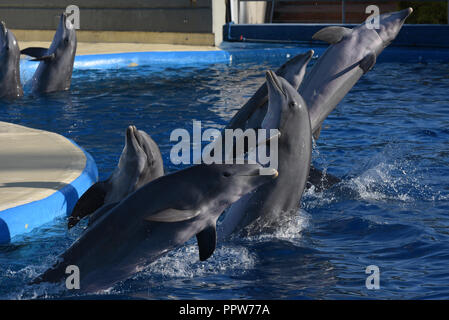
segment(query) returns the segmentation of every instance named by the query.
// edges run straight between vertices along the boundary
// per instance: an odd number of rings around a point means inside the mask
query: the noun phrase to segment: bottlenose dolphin
[[[277,176],[277,171],[273,169],[270,175],[260,175],[259,170],[263,167],[257,164],[210,165],[200,164],[161,177],[147,184],[130,195],[92,224],[71,247],[61,255],[56,265],[34,280],[33,283],[48,282],[58,282],[66,276],[65,272],[67,265],[76,265],[80,270],[81,291],[96,291],[109,288],[115,283],[128,278],[142,268],[168,252],[182,245],[192,237],[196,235],[198,243],[200,260],[206,260],[214,252],[216,244],[216,221],[225,208],[245,194],[270,181]]]
[[[364,23],[352,29],[334,26],[322,29],[314,35],[312,39],[326,41],[331,44],[304,79],[298,91],[308,105],[313,135],[318,138],[322,123],[325,119],[355,84],[361,76],[373,68],[380,53],[395,39],[406,19],[412,12],[412,7],[398,12],[383,14],[379,16],[379,29],[370,29],[373,25]]]
[[[268,90],[265,82],[246,103],[233,117],[226,126],[226,129],[240,129],[244,130],[248,128],[260,128],[268,107]],[[281,76],[290,83],[293,88],[298,89],[305,75],[307,65],[313,56],[314,50],[310,50],[305,53],[297,55],[286,62],[276,71],[276,75]]]
[[[311,160],[312,144],[310,121],[306,104],[296,90],[284,79],[270,70],[267,74],[267,83],[269,100],[267,113],[262,123],[263,129],[272,129],[276,128],[281,132],[278,141],[278,169],[279,175],[277,179],[259,187],[253,192],[246,195],[232,205],[225,214],[224,218],[219,226],[218,231],[219,238],[223,239],[235,232],[245,229],[245,232],[250,234],[271,228],[276,226],[282,215],[294,214],[299,206],[303,191],[308,177]]]
[[[74,26],[68,21],[65,13],[61,14],[59,25],[50,48],[46,48],[32,47],[22,50],[21,53],[36,58],[31,61],[41,61],[32,79],[32,88],[33,92],[42,93],[47,93],[59,91],[69,90],[71,83],[72,74],[77,44],[76,34]]]
[[[20,52],[17,40],[12,32],[6,28],[5,24],[2,20],[0,23],[0,98],[5,98],[10,99],[23,96],[23,91],[20,79]]]
[[[159,177],[164,175],[163,160],[159,148],[152,138],[143,131],[139,130],[134,126],[129,126],[126,131],[125,144],[117,166],[111,175],[107,180],[98,182],[91,186],[81,197],[76,204],[68,220],[68,227],[69,229],[78,223],[83,217],[91,214],[104,205],[114,205],[133,192],[147,183]]]
[[[249,129],[260,129],[268,108],[268,91],[266,82],[264,82],[255,93],[236,113],[227,124],[222,133],[215,142],[215,144],[222,144],[221,150],[226,150],[225,145],[224,130],[229,129],[235,130],[238,129],[244,130]],[[307,65],[313,56],[314,52],[312,49],[302,54],[297,55],[286,62],[276,71],[277,75],[285,79],[297,90],[303,79],[305,74]],[[223,159],[226,159],[229,155],[223,154]],[[246,152],[248,147],[245,143],[244,147]],[[235,147],[237,143],[233,143]],[[235,149],[233,151],[235,156]]]

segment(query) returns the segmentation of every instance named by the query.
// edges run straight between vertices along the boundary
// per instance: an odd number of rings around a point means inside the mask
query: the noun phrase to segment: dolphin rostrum
[[[32,47],[22,50],[21,53],[36,58],[31,61],[41,61],[32,79],[32,91],[38,93],[47,93],[68,90],[70,88],[77,43],[75,28],[68,19],[64,12],[60,17],[59,25],[50,48],[46,48]]]
[[[0,21],[0,98],[12,99],[23,96],[23,91],[20,79],[20,52],[17,40],[12,32],[6,28],[5,22]]]
[[[322,123],[360,78],[364,74],[373,68],[380,53],[395,39],[406,19],[412,12],[412,7],[401,11],[379,15],[379,29],[374,29],[372,24],[364,23],[352,29],[335,26],[327,27],[314,34],[313,39],[327,42],[331,44],[304,79],[298,91],[308,105],[313,135],[318,138]]]
[[[276,226],[282,216],[296,213],[308,177],[311,160],[312,144],[311,130],[308,109],[304,101],[295,89],[284,79],[270,70],[267,74],[267,83],[269,100],[267,113],[262,123],[263,129],[278,129],[280,133],[278,140],[278,169],[279,175],[277,179],[261,186],[251,193],[244,196],[230,207],[226,213],[218,229],[219,238],[225,238],[231,234],[245,229],[247,233],[259,232]]]
[[[163,160],[159,148],[152,138],[143,131],[139,130],[134,126],[129,126],[126,131],[125,144],[117,166],[111,175],[107,180],[98,182],[91,186],[81,197],[76,204],[68,220],[68,228],[70,229],[75,225],[84,217],[91,214],[104,205],[109,208],[120,201],[128,195],[152,180],[164,175]],[[104,211],[95,212],[98,219],[98,213]]]
[[[192,237],[196,235],[198,243],[200,260],[205,260],[211,256],[216,247],[216,221],[225,208],[245,194],[270,181],[278,175],[273,168],[269,175],[260,175],[259,170],[263,167],[257,164],[199,164],[161,177],[152,181],[134,192],[94,222],[60,257],[56,265],[35,279],[32,283],[49,282],[58,282],[67,276],[65,272],[67,266],[74,265],[80,269],[80,289],[84,291],[97,291],[109,288],[115,283],[128,278],[142,268],[168,252],[182,245]]]

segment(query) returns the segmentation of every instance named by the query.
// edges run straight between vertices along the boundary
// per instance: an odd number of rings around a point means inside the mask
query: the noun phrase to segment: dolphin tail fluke
[[[81,197],[76,204],[71,214],[68,218],[68,227],[69,229],[75,226],[80,220],[86,216],[91,214],[103,205],[105,200],[106,192],[105,188],[106,186],[105,182],[97,182],[88,189]]]
[[[211,225],[206,228],[196,235],[199,249],[199,255],[200,261],[204,261],[208,259],[213,253],[216,247],[216,227],[215,225]]]

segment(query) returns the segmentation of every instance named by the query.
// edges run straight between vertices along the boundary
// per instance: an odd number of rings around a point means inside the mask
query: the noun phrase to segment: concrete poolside
[[[38,226],[66,213],[71,210],[79,197],[97,178],[97,170],[94,162],[83,150],[66,138],[58,134],[17,125],[0,121],[0,243],[8,242],[15,235],[27,232]],[[88,174],[85,170],[89,167]]]
[[[166,44],[132,43],[107,43],[103,42],[99,43],[83,42],[78,42],[77,47],[77,55],[99,54],[116,53],[143,52],[147,52],[154,51],[158,52],[165,51],[214,51],[221,50],[217,47],[213,46],[178,45]],[[42,41],[20,41],[19,43],[20,49],[24,49],[28,47],[43,47],[48,48],[52,42]]]
[[[84,169],[86,161],[84,153],[67,139],[55,133],[33,129],[5,122],[0,122],[0,204],[0,211],[34,201],[40,200],[49,196],[57,190],[68,184],[78,177]]]

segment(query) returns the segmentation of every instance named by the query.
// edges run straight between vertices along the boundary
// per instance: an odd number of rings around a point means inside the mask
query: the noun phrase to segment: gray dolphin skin
[[[245,194],[277,177],[277,171],[273,169],[271,175],[260,175],[259,170],[263,167],[257,164],[212,165],[200,164],[161,177],[147,184],[130,195],[93,223],[69,249],[61,255],[56,265],[34,280],[33,283],[48,282],[58,282],[67,276],[65,272],[67,265],[76,265],[80,271],[80,290],[93,292],[109,288],[115,283],[128,278],[142,268],[168,252],[182,245],[196,234],[198,243],[200,260],[205,260],[211,256],[216,247],[216,221],[225,208]]]
[[[81,197],[76,204],[68,220],[68,227],[69,229],[76,225],[82,218],[91,214],[104,205],[114,205],[133,192],[147,183],[159,177],[164,175],[163,161],[160,150],[156,143],[148,134],[143,131],[139,130],[134,126],[129,126],[126,131],[125,145],[116,168],[107,180],[98,182],[91,186]],[[98,214],[104,211],[98,211],[95,218],[98,218]]]
[[[341,27],[327,27],[314,34],[313,39],[327,42],[331,44],[306,76],[299,89],[300,94],[308,105],[313,135],[318,139],[322,123],[360,78],[364,74],[373,68],[380,53],[395,39],[406,19],[412,12],[412,7],[398,12],[383,14],[379,16],[379,29],[369,29],[368,25],[364,23],[352,29]]]
[[[0,98],[11,99],[23,96],[23,91],[20,79],[20,52],[17,40],[12,32],[6,28],[5,22],[1,21],[0,24]]]
[[[71,83],[74,61],[77,46],[77,42],[75,29],[72,24],[68,21],[65,12],[60,17],[59,25],[50,48],[44,48],[32,47],[22,50],[21,53],[34,57],[33,61],[41,61],[32,79],[32,91],[36,93],[48,93],[69,90]]]
[[[248,128],[260,128],[262,122],[267,111],[268,105],[268,90],[265,82],[236,114],[235,114],[226,127],[226,129],[240,129],[244,130]],[[305,75],[307,65],[313,56],[314,50],[310,50],[305,53],[297,55],[286,62],[276,71],[277,75],[282,77],[290,83],[293,88],[298,89]]]
[[[246,235],[266,231],[277,226],[283,215],[295,214],[300,202],[308,175],[311,161],[312,143],[311,130],[308,109],[304,101],[295,89],[284,79],[270,70],[267,74],[267,83],[269,98],[268,110],[262,124],[262,128],[269,129],[277,128],[280,132],[278,140],[278,178],[258,188],[253,192],[244,196],[238,201],[231,205],[218,228],[218,238],[223,239],[234,233],[244,231]]]

